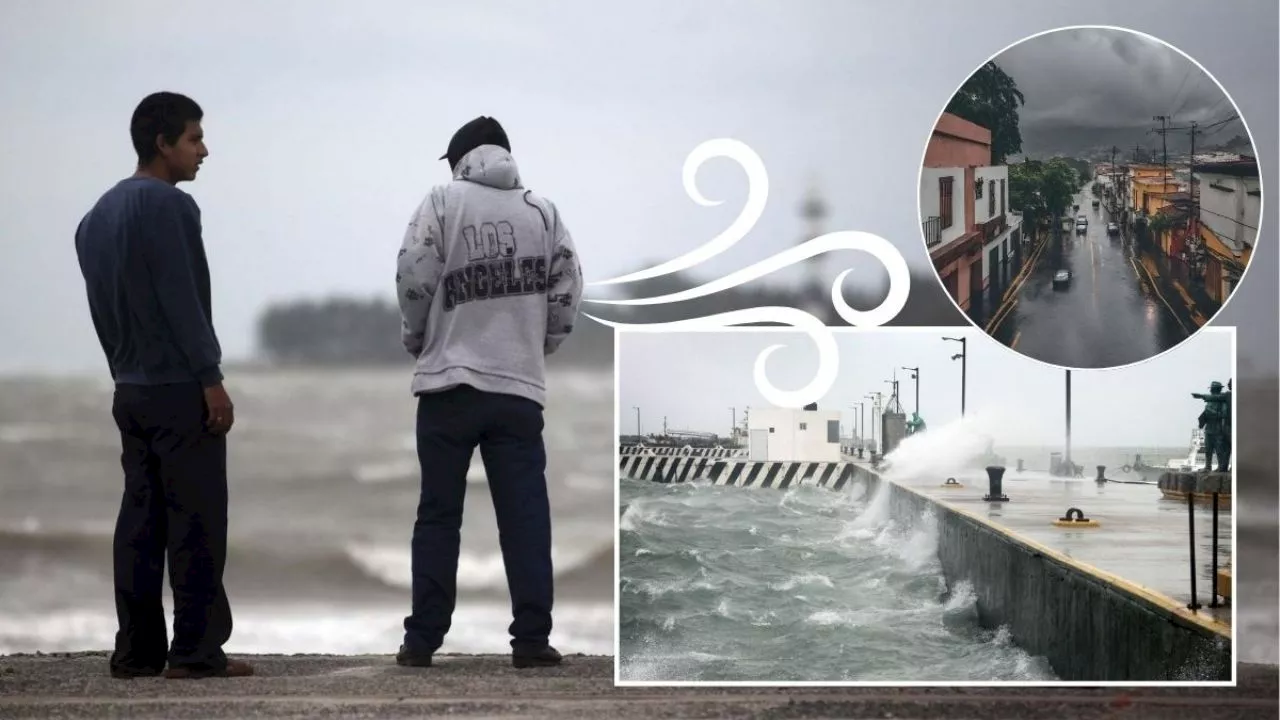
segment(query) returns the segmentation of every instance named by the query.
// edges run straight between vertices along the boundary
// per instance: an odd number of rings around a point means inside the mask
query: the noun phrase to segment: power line
[[[1177,102],[1177,98],[1185,87],[1187,81],[1194,66],[1188,65],[1187,69],[1177,91],[1176,91],[1170,106],[1173,107],[1173,104]],[[1170,115],[1176,115],[1176,112],[1171,112]]]
[[[1254,230],[1255,232],[1259,229],[1257,228],[1246,224],[1232,217],[1224,215],[1208,209],[1206,209],[1201,206],[1198,210],[1202,213],[1208,213],[1228,220],[1247,229]]]
[[[1187,95],[1183,98],[1182,102],[1171,115],[1176,117],[1182,110],[1190,100],[1193,94],[1193,89],[1198,88],[1200,79],[1198,76],[1193,86],[1188,91]]]

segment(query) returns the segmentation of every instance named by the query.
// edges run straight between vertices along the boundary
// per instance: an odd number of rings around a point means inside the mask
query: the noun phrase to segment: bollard
[[[989,493],[983,499],[989,502],[1005,502],[1010,500],[1002,491],[1002,481],[1005,470],[1004,466],[987,466],[986,470],[989,480]]]
[[[1097,470],[1096,482],[1101,484],[1106,482],[1105,471],[1106,467],[1107,466],[1103,465],[1096,466]]]
[[[864,448],[860,447],[859,447],[857,451],[857,455],[859,459],[863,459],[864,457]]]
[[[1072,507],[1067,509],[1066,513],[1061,517],[1053,521],[1052,524],[1058,527],[1081,528],[1095,528],[1100,526],[1098,521],[1087,518],[1079,508]]]
[[[1024,470],[1024,461],[1020,457],[1017,461],[1017,472],[1022,473]]]

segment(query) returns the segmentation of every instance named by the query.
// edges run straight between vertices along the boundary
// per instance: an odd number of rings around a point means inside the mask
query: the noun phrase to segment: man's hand
[[[234,422],[234,407],[222,383],[204,389],[204,396],[207,413],[206,420],[206,427],[211,433],[220,435],[229,432]]]

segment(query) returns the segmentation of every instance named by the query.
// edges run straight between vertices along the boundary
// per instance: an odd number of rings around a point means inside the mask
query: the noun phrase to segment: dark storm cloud
[[[1221,120],[1235,111],[1216,83],[1183,55],[1163,44],[1122,30],[1080,29],[1054,32],[1024,42],[1000,54],[995,61],[1013,78],[1027,100],[1021,111],[1021,125],[1028,130],[1058,127],[1093,128],[1122,128],[1151,127],[1153,115],[1174,115],[1176,122]]]

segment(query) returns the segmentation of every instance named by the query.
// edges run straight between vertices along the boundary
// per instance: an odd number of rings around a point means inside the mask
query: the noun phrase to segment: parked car
[[[1069,270],[1063,269],[1056,272],[1052,281],[1052,285],[1055,290],[1060,288],[1064,289],[1069,286],[1071,278],[1071,274]]]
[[[1114,222],[1110,222],[1107,226],[1107,233],[1110,235],[1115,235],[1119,234],[1119,228],[1118,224]]]

